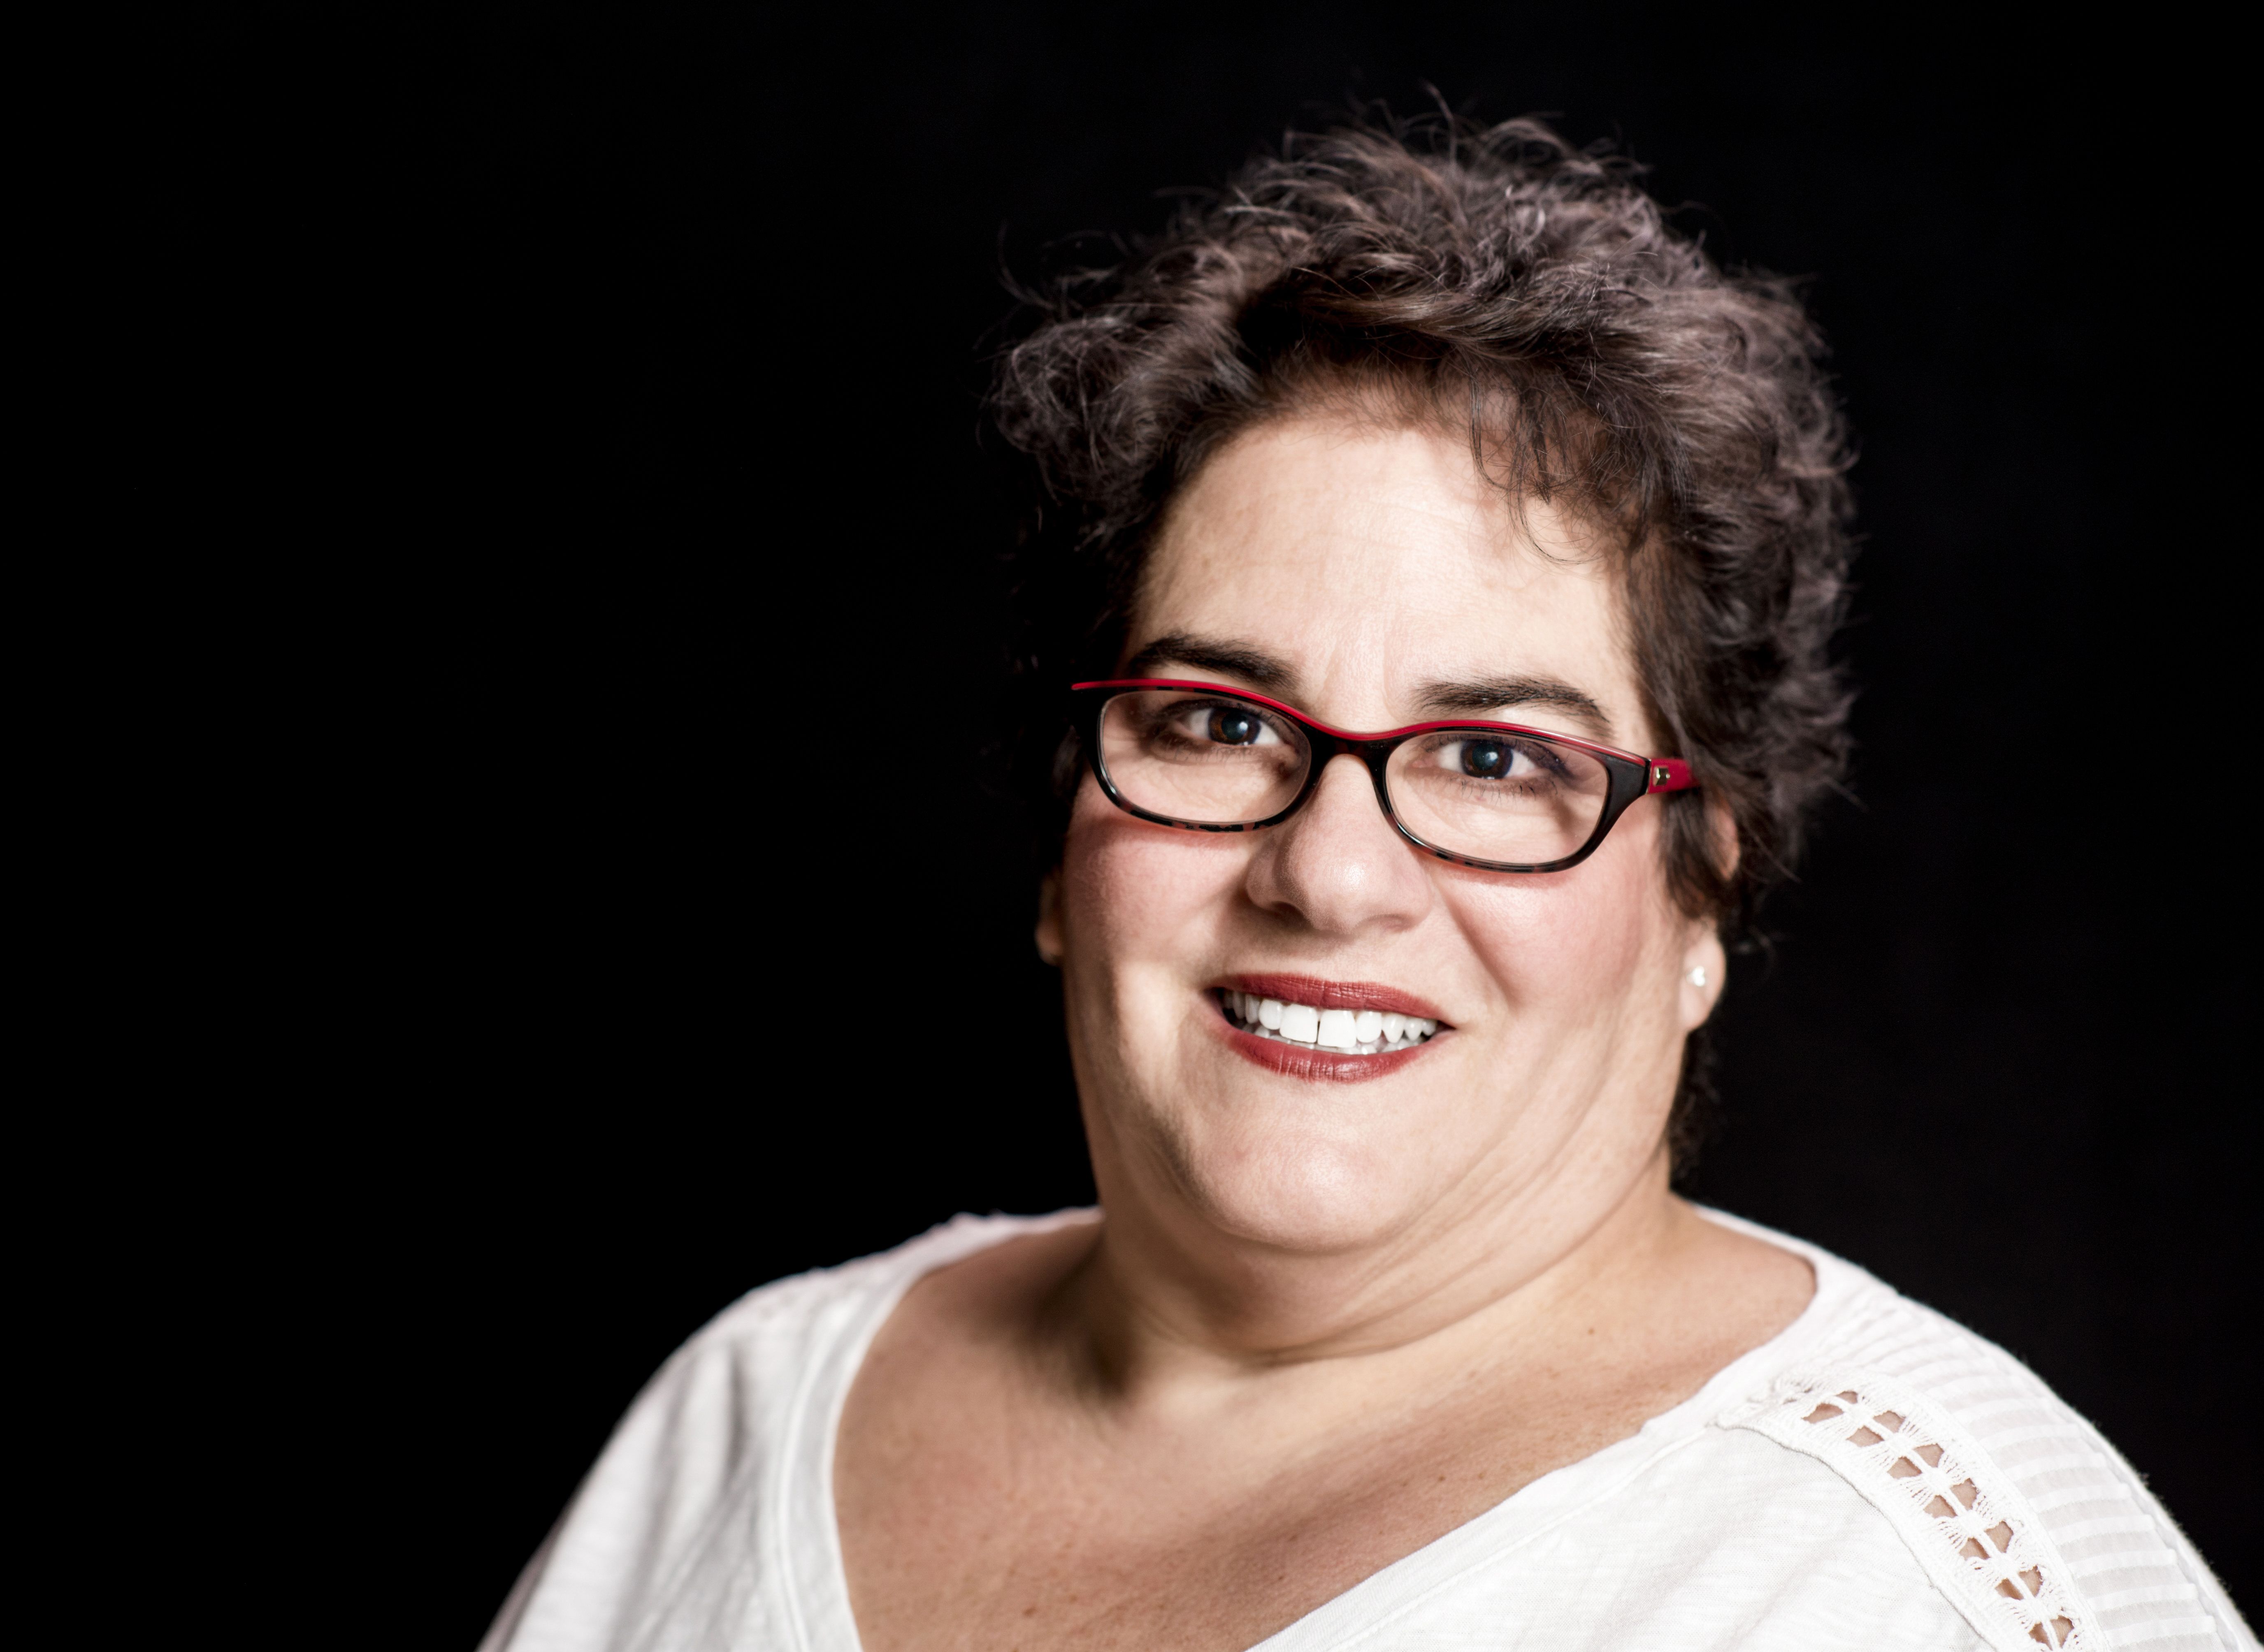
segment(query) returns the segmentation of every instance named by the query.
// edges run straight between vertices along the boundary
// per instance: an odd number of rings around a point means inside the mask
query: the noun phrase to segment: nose
[[[1400,836],[1384,815],[1365,765],[1347,753],[1330,760],[1307,804],[1287,822],[1259,835],[1244,887],[1257,905],[1324,934],[1341,937],[1391,932],[1419,923],[1433,895],[1433,886],[1418,851]]]

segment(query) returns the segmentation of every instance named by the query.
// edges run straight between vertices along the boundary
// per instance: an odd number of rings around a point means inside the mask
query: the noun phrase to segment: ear
[[[1693,1030],[1709,1018],[1725,985],[1727,956],[1716,924],[1702,919],[1691,926],[1680,960],[1680,1006],[1684,1031]],[[1741,855],[1734,815],[1725,803],[1709,797],[1705,815],[1716,865],[1727,875],[1734,874]]]
[[[1741,861],[1741,851],[1735,817],[1729,805],[1717,796],[1709,796],[1706,806],[1707,827],[1715,861],[1724,878],[1733,877]]]
[[[1681,1025],[1687,1033],[1708,1019],[1720,997],[1726,976],[1726,952],[1716,931],[1709,923],[1694,926],[1690,938],[1681,955],[1679,996]]]
[[[1039,893],[1039,913],[1034,932],[1036,948],[1041,958],[1047,964],[1056,967],[1060,965],[1064,948],[1060,913],[1060,873],[1057,870],[1048,873],[1041,881]]]

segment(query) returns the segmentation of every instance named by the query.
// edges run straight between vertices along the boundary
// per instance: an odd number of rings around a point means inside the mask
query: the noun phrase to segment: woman
[[[1803,812],[1839,768],[1846,697],[1825,658],[1846,569],[1844,445],[1805,320],[1781,286],[1725,276],[1667,228],[1627,172],[1517,122],[1486,134],[1339,133],[1254,167],[1121,272],[1064,285],[1004,366],[995,411],[1049,494],[1025,591],[1050,847],[1036,941],[1059,966],[1099,1210],[956,1222],[895,1252],[758,1290],[694,1338],[642,1396],[490,1636],[494,1648],[1596,1647],[2253,1647],[2209,1572],[2114,1452],[2010,1358],[1823,1251],[1687,1206],[1669,1187],[1703,1084],[1697,1037],[1723,986],[1724,943],[1796,851]]]

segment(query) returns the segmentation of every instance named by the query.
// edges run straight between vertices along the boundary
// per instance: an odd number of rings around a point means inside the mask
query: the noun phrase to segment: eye
[[[1505,777],[1513,770],[1517,754],[1513,750],[1498,742],[1475,740],[1466,740],[1460,743],[1459,768],[1463,774],[1480,779],[1497,779]]]
[[[1174,733],[1182,739],[1215,747],[1243,748],[1281,745],[1282,736],[1256,708],[1230,702],[1184,703],[1173,709],[1169,722]]]
[[[1483,780],[1531,778],[1537,767],[1533,753],[1520,744],[1504,740],[1471,736],[1447,742],[1434,750],[1433,762],[1449,773]]]
[[[1212,708],[1208,715],[1208,736],[1215,743],[1231,745],[1250,745],[1259,742],[1265,731],[1263,721],[1247,709],[1231,706]]]

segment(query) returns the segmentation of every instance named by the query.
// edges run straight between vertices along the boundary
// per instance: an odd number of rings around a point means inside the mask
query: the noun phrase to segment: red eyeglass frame
[[[1696,788],[1687,760],[1677,757],[1649,757],[1581,738],[1518,724],[1488,721],[1449,720],[1428,721],[1373,734],[1342,731],[1315,721],[1291,706],[1251,691],[1202,681],[1143,678],[1088,681],[1070,685],[1082,702],[1076,724],[1089,768],[1112,804],[1137,818],[1172,828],[1215,833],[1264,830],[1291,817],[1310,800],[1329,763],[1340,755],[1354,756],[1368,768],[1381,810],[1406,841],[1438,859],[1481,870],[1521,873],[1556,872],[1577,866],[1593,852],[1624,811],[1642,796]],[[1385,778],[1390,755],[1409,738],[1439,730],[1503,731],[1580,750],[1603,763],[1610,788],[1598,822],[1588,839],[1574,852],[1556,861],[1527,865],[1483,860],[1440,848],[1421,839],[1399,819],[1392,807]],[[1299,793],[1281,811],[1261,821],[1234,823],[1188,822],[1148,811],[1123,797],[1107,772],[1099,739],[1099,721],[1113,694],[1150,689],[1201,692],[1254,703],[1285,716],[1303,732],[1313,752]]]

